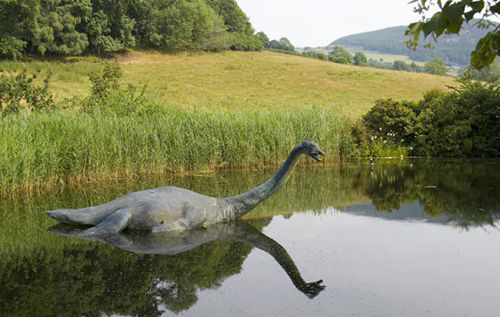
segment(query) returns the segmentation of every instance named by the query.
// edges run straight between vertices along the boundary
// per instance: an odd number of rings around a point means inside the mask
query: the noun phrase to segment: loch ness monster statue
[[[207,226],[211,224],[235,219],[247,213],[282,187],[302,154],[308,155],[317,161],[322,161],[318,156],[324,154],[315,142],[310,139],[306,139],[293,148],[284,162],[267,181],[244,193],[230,197],[216,198],[200,194],[186,189],[169,186],[139,191],[126,194],[112,201],[100,205],[77,209],[59,209],[45,212],[46,214],[62,223],[71,224],[93,226],[82,233],[85,235],[95,235],[117,233],[125,229],[132,230],[145,230],[155,232],[161,232],[177,230],[184,230]]]

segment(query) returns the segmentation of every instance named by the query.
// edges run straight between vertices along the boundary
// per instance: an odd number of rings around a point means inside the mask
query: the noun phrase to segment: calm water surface
[[[10,198],[0,196],[0,316],[278,316],[500,316],[500,161],[451,162],[397,161],[335,167],[298,168],[281,191],[263,203],[242,221],[177,234],[157,235],[129,232],[92,241],[76,237],[80,229],[56,226],[56,222],[42,214],[46,210],[64,207],[81,207],[105,202],[131,191],[166,185],[180,186],[213,196],[228,196],[247,190],[268,178],[273,171],[246,171],[206,174],[66,188]]]

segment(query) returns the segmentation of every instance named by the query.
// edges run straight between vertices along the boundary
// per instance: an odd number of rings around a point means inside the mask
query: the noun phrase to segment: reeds
[[[143,174],[172,173],[184,171],[209,170],[278,164],[286,157],[291,148],[308,136],[316,141],[327,154],[330,163],[348,155],[352,144],[349,134],[349,124],[338,109],[324,110],[318,107],[273,111],[262,113],[255,111],[219,112],[204,110],[186,110],[179,107],[149,104],[140,111],[129,115],[119,115],[107,112],[89,114],[62,111],[32,115],[12,115],[0,119],[0,191],[7,191],[15,187],[32,188],[42,184],[128,175]]]

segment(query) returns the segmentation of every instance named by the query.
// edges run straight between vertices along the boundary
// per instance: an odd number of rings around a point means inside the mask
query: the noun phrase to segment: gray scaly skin
[[[170,186],[129,193],[107,203],[80,209],[62,209],[47,211],[47,215],[63,223],[94,226],[83,233],[87,235],[96,235],[120,232],[126,228],[132,230],[146,230],[156,232],[162,232],[178,230],[184,230],[207,226],[211,224],[235,219],[249,212],[258,204],[270,196],[282,187],[295,166],[301,154],[309,155],[317,161],[322,161],[317,155],[325,155],[311,139],[306,139],[292,149],[285,161],[272,176],[269,180],[242,194],[224,198],[215,198],[196,193],[189,190]]]

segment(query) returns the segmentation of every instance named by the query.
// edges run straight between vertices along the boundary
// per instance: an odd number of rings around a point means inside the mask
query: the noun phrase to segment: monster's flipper
[[[101,222],[95,226],[83,232],[82,235],[97,235],[114,233],[118,233],[127,227],[130,221],[132,214],[131,210],[128,208],[123,208],[115,211],[106,218]]]

